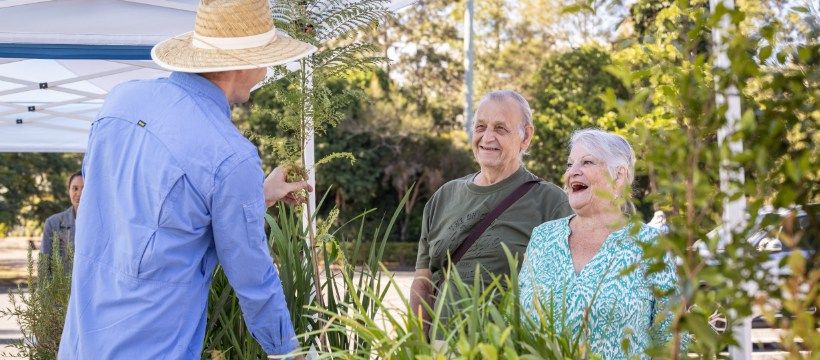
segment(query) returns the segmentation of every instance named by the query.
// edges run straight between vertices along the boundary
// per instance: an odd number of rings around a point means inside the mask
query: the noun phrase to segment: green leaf
[[[578,13],[587,13],[594,14],[595,10],[587,4],[578,3],[566,6],[561,9],[561,13],[562,15]]]
[[[504,359],[507,360],[516,360],[520,359],[520,358],[513,348],[507,346],[504,350]]]
[[[781,51],[776,54],[777,61],[781,64],[785,64],[786,60],[787,54],[785,51]]]
[[[482,354],[482,359],[487,360],[497,360],[498,356],[497,349],[493,346],[489,344],[483,343],[482,343],[478,345],[479,352]]]
[[[798,50],[798,57],[801,62],[805,62],[808,61],[813,54],[816,49],[813,49],[809,47],[800,47]]]
[[[692,332],[692,333],[698,341],[702,342],[712,349],[717,346],[719,335],[711,328],[706,319],[700,316],[690,315],[683,318],[685,328]]]
[[[793,182],[798,182],[800,177],[800,173],[797,166],[795,166],[794,162],[789,159],[785,161],[784,165],[786,173]]]
[[[772,47],[770,46],[764,46],[760,51],[758,56],[759,56],[760,61],[765,61],[771,57],[772,53]]]
[[[666,85],[658,87],[658,91],[659,89],[663,95],[664,94],[667,98],[671,99],[675,99],[677,96],[677,92],[675,88],[671,86]]]

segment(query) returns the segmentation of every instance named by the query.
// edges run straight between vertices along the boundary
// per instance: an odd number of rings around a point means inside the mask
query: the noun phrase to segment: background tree
[[[580,48],[547,56],[533,78],[531,106],[534,112],[535,136],[526,161],[532,170],[544,178],[559,183],[566,167],[566,161],[568,153],[568,140],[574,130],[586,127],[595,126],[610,130],[619,129],[623,124],[618,121],[600,121],[605,112],[603,97],[607,91],[614,91],[615,96],[626,97],[627,91],[617,78],[611,74],[606,69],[612,62],[609,52],[600,46],[591,44]]]
[[[660,267],[669,252],[676,257],[683,294],[676,308],[674,326],[678,342],[685,332],[696,336],[690,350],[708,358],[715,358],[727,346],[735,344],[733,326],[754,313],[763,311],[772,326],[785,330],[782,343],[793,356],[799,357],[795,339],[800,335],[808,348],[817,349],[820,344],[816,331],[817,319],[805,310],[817,304],[817,279],[820,275],[816,249],[800,241],[813,237],[814,230],[799,231],[789,219],[776,218],[760,219],[758,215],[764,204],[782,209],[800,206],[808,212],[808,222],[816,223],[817,181],[816,149],[808,144],[817,139],[817,39],[777,50],[779,21],[760,12],[760,3],[752,3],[748,11],[743,3],[734,12],[719,7],[717,12],[709,13],[704,0],[688,3],[676,2],[658,11],[642,39],[616,52],[611,70],[629,88],[630,97],[621,99],[607,92],[606,106],[615,110],[624,125],[621,131],[627,135],[647,166],[639,171],[651,173],[655,189],[644,201],[667,211],[671,232],[647,252]],[[724,243],[708,232],[721,224],[725,195],[720,191],[718,170],[725,159],[746,169],[746,182],[733,184],[748,202],[747,226],[731,234],[731,241]],[[715,89],[725,89],[729,82],[736,84],[743,102],[744,111],[736,137],[744,142],[745,151],[735,156],[717,141],[717,131],[725,124],[724,109],[715,103]],[[789,267],[785,275],[762,265],[771,255],[754,247],[747,239],[757,230],[768,226],[781,226],[788,229],[780,239],[791,248],[809,249],[805,253],[796,251],[777,266]],[[732,17],[728,55],[733,65],[725,71],[711,67],[716,55],[711,53],[711,30],[723,13]],[[654,356],[676,356],[679,349],[675,345],[662,349],[653,349]],[[709,322],[717,316],[727,323],[725,331],[716,331]],[[777,312],[791,314],[775,322]],[[775,64],[769,63],[767,53],[774,54]],[[695,251],[694,243],[701,243],[702,251]]]
[[[25,235],[34,235],[38,234],[42,224],[47,217],[63,210],[68,206],[69,202],[66,184],[67,176],[72,173],[80,170],[81,154],[31,153],[0,153],[0,237],[4,236],[16,226],[22,224],[26,225]]]
[[[460,127],[463,122],[461,115],[463,111],[462,101],[464,72],[463,67],[463,38],[460,32],[464,6],[463,0],[456,1],[436,0],[421,0],[409,8],[397,14],[394,22],[388,23],[387,33],[394,35],[385,39],[388,42],[380,44],[392,54],[389,75],[399,85],[396,89],[411,103],[415,104],[413,116],[422,123],[430,122],[432,132],[444,132]]]
[[[399,219],[395,235],[398,240],[415,240],[420,228],[421,206],[444,181],[467,174],[473,167],[471,156],[465,147],[463,137],[448,138],[446,134],[461,135],[460,129],[437,135],[428,128],[412,122],[402,109],[409,102],[399,93],[382,88],[396,85],[387,82],[383,72],[349,74],[348,78],[338,78],[328,84],[333,93],[360,92],[363,100],[357,99],[347,105],[344,119],[338,127],[328,129],[316,138],[316,151],[319,158],[336,153],[351,153],[355,158],[355,162],[339,161],[325,164],[317,174],[317,194],[331,191],[329,205],[320,212],[325,215],[334,206],[344,210],[338,220],[342,224],[356,214],[372,208],[383,209],[395,208],[409,187],[415,183],[415,192],[404,204],[404,217]],[[255,106],[266,109],[245,115],[240,125],[253,133],[276,133],[279,129],[279,114],[283,106],[269,95],[270,88],[263,88],[255,93],[253,99]],[[274,154],[261,150],[267,167],[272,168],[278,162]],[[280,86],[272,83],[270,87]]]

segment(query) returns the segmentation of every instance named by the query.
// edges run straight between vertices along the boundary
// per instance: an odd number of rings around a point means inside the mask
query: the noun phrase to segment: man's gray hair
[[[495,90],[484,95],[479,102],[476,109],[485,103],[490,101],[499,102],[506,100],[513,100],[518,106],[521,113],[523,122],[521,127],[522,133],[525,126],[533,126],[532,111],[526,99],[518,93],[512,90]],[[474,122],[477,119],[473,118]]]
[[[624,167],[626,170],[626,178],[624,184],[625,189],[631,189],[635,176],[635,165],[636,159],[633,149],[627,140],[623,136],[593,128],[586,129],[578,130],[573,133],[570,142],[570,150],[577,145],[583,145],[605,163],[612,179],[615,179],[619,167]],[[622,210],[628,214],[635,212],[634,207],[627,198],[626,204]],[[631,197],[631,191],[626,195]]]

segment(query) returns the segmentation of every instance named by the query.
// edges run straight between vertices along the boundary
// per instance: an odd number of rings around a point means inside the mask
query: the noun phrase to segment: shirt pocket
[[[257,247],[263,244],[267,245],[264,228],[263,220],[266,210],[265,205],[263,200],[255,200],[242,204],[245,223],[245,229],[247,234],[248,244],[251,247]]]

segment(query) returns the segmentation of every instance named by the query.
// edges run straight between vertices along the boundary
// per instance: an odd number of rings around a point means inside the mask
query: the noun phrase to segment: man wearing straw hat
[[[313,190],[305,183],[286,183],[284,169],[276,168],[265,181],[256,147],[242,136],[231,121],[229,104],[247,102],[251,89],[265,77],[267,67],[292,61],[314,52],[316,48],[276,32],[267,0],[203,0],[197,11],[195,30],[162,42],[153,48],[152,57],[159,65],[174,71],[169,78],[124,83],[110,93],[91,130],[83,171],[86,182],[76,226],[75,255],[72,289],[59,354],[60,359],[200,359],[206,325],[208,292],[213,271],[220,263],[239,299],[247,327],[268,354],[279,355],[291,352],[297,345],[279,277],[268,250],[263,224],[266,207],[277,201],[299,202],[294,190]]]

